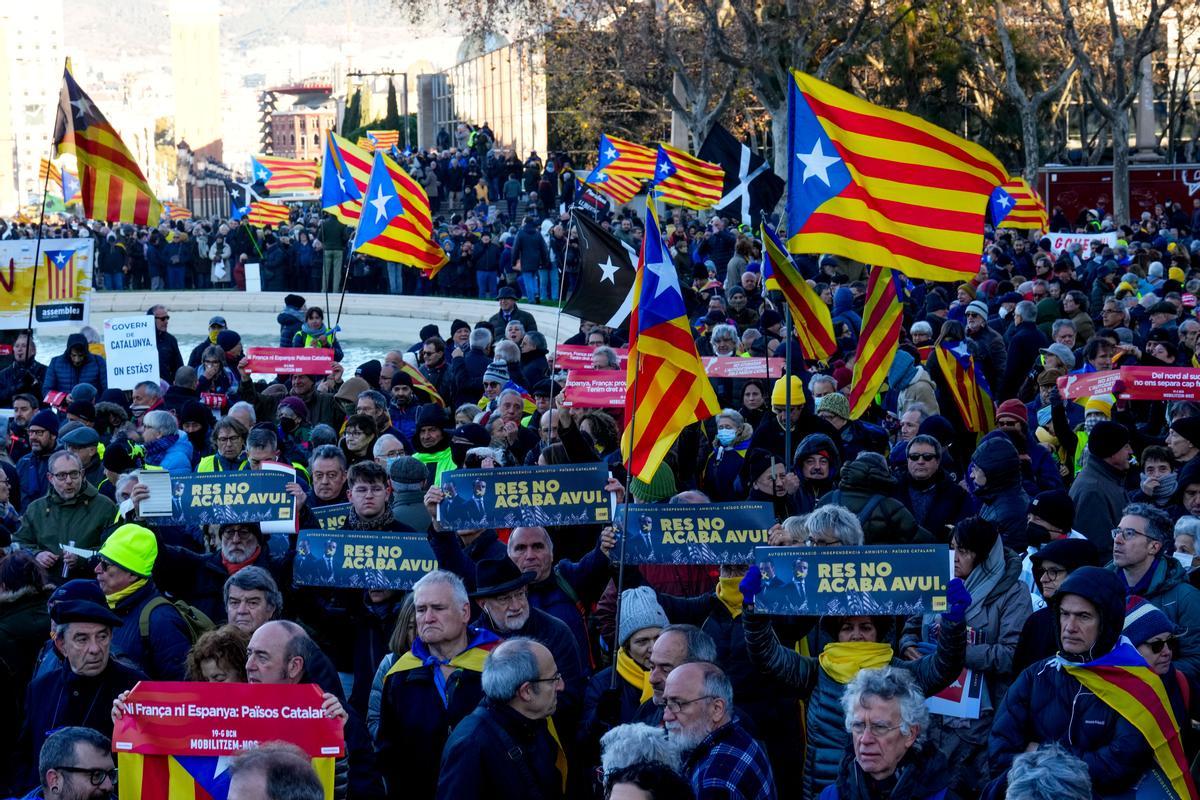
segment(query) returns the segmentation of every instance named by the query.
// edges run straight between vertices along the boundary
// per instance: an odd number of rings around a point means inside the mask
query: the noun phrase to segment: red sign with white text
[[[1058,386],[1065,399],[1075,399],[1089,397],[1099,394],[1116,393],[1122,400],[1200,400],[1200,369],[1189,367],[1177,367],[1127,366],[1114,370],[1065,376],[1058,379]]]
[[[297,374],[322,375],[330,373],[334,357],[333,349],[317,348],[288,348],[252,347],[247,350],[250,372],[262,374]]]
[[[316,684],[246,684],[191,682],[160,682],[142,681],[137,684],[125,699],[126,713],[115,723],[112,742],[114,751],[150,755],[174,755],[223,756],[258,747],[262,742],[283,740],[294,744],[313,757],[341,756],[345,752],[342,722],[326,717],[322,710],[323,694]]]
[[[1064,399],[1076,399],[1114,392],[1116,383],[1121,379],[1120,369],[1087,373],[1082,373],[1063,376],[1058,378],[1057,385]]]
[[[590,408],[605,408],[624,407],[626,392],[626,375],[623,369],[611,370],[573,369],[569,373],[562,397],[562,404],[567,407]]]
[[[711,378],[738,379],[763,378],[777,378],[783,375],[784,369],[784,358],[769,359],[762,357],[738,357],[734,356],[718,357],[712,356],[702,358],[707,375]]]

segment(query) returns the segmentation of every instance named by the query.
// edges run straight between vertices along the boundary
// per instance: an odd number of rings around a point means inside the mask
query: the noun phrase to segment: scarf
[[[400,657],[388,672],[387,676],[421,667],[430,667],[436,688],[444,706],[448,707],[447,678],[440,667],[449,666],[482,674],[484,663],[488,654],[501,640],[495,634],[485,629],[468,627],[467,631],[468,637],[467,647],[459,654],[449,659],[443,659],[431,653],[425,643],[419,638],[414,639],[411,650]]]
[[[112,594],[106,595],[106,599],[107,603],[110,608],[115,608],[120,601],[130,596],[147,584],[148,578],[140,578],[127,587]]]
[[[1171,473],[1160,478],[1158,484],[1152,492],[1146,490],[1146,480],[1141,481],[1141,487],[1142,492],[1153,499],[1156,505],[1164,506],[1168,504],[1176,492],[1177,488],[1178,477],[1177,473]]]
[[[376,518],[369,520],[362,518],[351,506],[343,529],[368,531],[372,530],[379,531],[385,530],[395,521],[389,507],[385,508]]]
[[[825,646],[818,658],[821,667],[835,682],[846,685],[862,670],[880,668],[888,665],[894,657],[892,646],[886,644],[867,642],[831,642]]]
[[[639,702],[644,703],[652,697],[653,692],[649,681],[650,673],[639,665],[627,653],[624,648],[619,648],[615,668],[619,676],[636,689],[641,692]]]
[[[179,433],[169,435],[165,435],[145,446],[146,455],[145,460],[149,463],[156,466],[161,463],[162,459],[168,451],[179,439]]]
[[[735,620],[741,615],[744,598],[739,588],[740,578],[731,577],[729,578],[719,578],[716,590],[716,596],[729,612]]]
[[[222,564],[228,575],[232,575],[245,568],[252,565],[259,555],[261,551],[261,546],[257,546],[250,556],[240,563],[235,563],[227,560],[222,552],[221,558]]]
[[[1159,556],[1155,556],[1149,568],[1134,586],[1129,585],[1124,570],[1117,570],[1117,574],[1121,579],[1126,588],[1126,592],[1127,596],[1135,595],[1141,597],[1146,597],[1148,590],[1155,575],[1160,562]]]
[[[1075,678],[1087,689],[1141,732],[1152,748],[1156,764],[1170,783],[1179,798],[1197,797],[1182,744],[1179,727],[1161,677],[1152,671],[1127,638],[1122,637],[1112,651],[1090,662],[1074,663],[1058,657],[1053,663]]]

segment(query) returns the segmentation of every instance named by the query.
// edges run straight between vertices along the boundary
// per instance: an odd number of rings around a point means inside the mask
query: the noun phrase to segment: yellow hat
[[[772,406],[785,406],[787,402],[787,378],[782,377],[775,382],[772,391],[771,400]],[[804,405],[806,401],[802,379],[794,375],[791,378],[790,400],[793,407]]]
[[[1126,291],[1132,293],[1136,293],[1136,288],[1132,285],[1125,281],[1121,281],[1118,285],[1115,292]]]
[[[1111,418],[1112,407],[1115,401],[1113,394],[1095,395],[1088,399],[1084,406],[1085,418],[1088,414],[1095,413],[1103,414],[1106,418]]]
[[[128,571],[142,577],[150,577],[157,555],[157,542],[154,533],[142,526],[130,523],[121,526],[112,533],[100,549],[99,555]]]
[[[1057,438],[1050,431],[1043,427],[1038,427],[1035,433],[1038,442],[1053,448],[1057,448],[1059,445]]]
[[[1186,276],[1184,270],[1179,267],[1173,266],[1168,271],[1169,279],[1177,281],[1182,284],[1185,280]]]

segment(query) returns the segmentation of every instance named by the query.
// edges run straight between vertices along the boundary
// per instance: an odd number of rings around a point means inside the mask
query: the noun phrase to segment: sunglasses
[[[1152,653],[1157,655],[1162,651],[1164,647],[1168,647],[1175,653],[1177,646],[1177,637],[1172,636],[1166,639],[1150,641],[1143,643],[1150,649]]]
[[[932,453],[910,453],[907,458],[911,461],[932,461],[937,460],[938,456]]]

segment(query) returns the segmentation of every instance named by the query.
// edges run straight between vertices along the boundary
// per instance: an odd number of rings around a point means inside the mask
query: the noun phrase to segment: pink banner
[[[1116,370],[1064,376],[1058,380],[1059,388],[1065,399],[1078,399],[1100,394],[1115,393],[1122,400],[1200,400],[1200,369],[1188,367],[1170,367],[1126,366]]]
[[[247,352],[251,372],[263,374],[295,374],[324,375],[330,373],[334,357],[333,349],[315,348],[250,347]]]
[[[561,400],[564,406],[582,408],[623,408],[625,404],[626,386],[625,370],[570,370]]]
[[[778,378],[784,374],[784,359],[780,358],[768,359],[760,357],[713,357],[703,357],[707,375],[711,378],[738,379],[765,378]]]
[[[1120,370],[1105,371],[1067,375],[1057,379],[1058,388],[1064,399],[1075,399],[1115,392],[1115,384],[1121,379]]]
[[[555,355],[554,368],[559,369],[573,370],[578,369],[592,369],[592,354],[596,348],[588,345],[559,345]],[[628,354],[628,348],[618,348],[616,351],[620,361],[620,365],[624,367]]]

